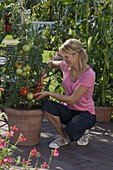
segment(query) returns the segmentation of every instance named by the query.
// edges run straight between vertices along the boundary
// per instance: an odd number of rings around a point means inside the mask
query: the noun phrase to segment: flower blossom
[[[63,56],[58,52],[60,51],[56,51],[56,55],[55,56],[51,56],[51,60],[54,60],[52,61],[57,60],[62,60]]]
[[[10,163],[10,164],[14,162],[12,158],[10,156],[9,158],[5,158],[1,161],[0,165],[1,163],[1,165],[6,163]]]
[[[44,168],[48,168],[50,166],[45,162],[44,162],[41,167]]]
[[[7,145],[4,139],[0,139],[0,149],[3,148],[7,147]]]
[[[55,148],[53,154],[54,158],[55,157],[59,156],[59,152],[58,152],[57,148]]]
[[[35,149],[31,150],[31,153],[30,153],[32,157],[36,156],[37,155],[37,151],[35,147],[33,148]]]
[[[10,138],[11,137],[14,135],[14,131],[11,131],[6,133],[6,137]]]
[[[26,141],[26,138],[22,135],[19,139],[20,143],[22,141]]]
[[[12,129],[12,131],[18,131],[18,128],[15,126],[13,126]]]
[[[63,58],[59,55],[55,56],[53,56],[52,55],[51,60],[55,61],[53,60],[61,60]]]
[[[24,158],[22,161],[23,164],[27,165],[27,166],[31,164],[30,162],[25,160]]]

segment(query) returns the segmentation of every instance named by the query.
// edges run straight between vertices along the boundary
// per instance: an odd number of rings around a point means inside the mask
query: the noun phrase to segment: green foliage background
[[[31,8],[31,13],[28,20],[45,21],[53,21],[55,22],[54,26],[45,28],[47,30],[40,32],[45,40],[45,49],[48,50],[56,51],[61,44],[67,39],[72,37],[82,40],[83,46],[86,50],[89,56],[89,63],[92,67],[96,73],[96,81],[94,95],[94,100],[96,105],[100,105],[104,106],[108,105],[112,105],[113,99],[113,66],[112,68],[113,62],[113,17],[112,19],[113,13],[113,1],[111,0],[58,0],[60,1],[54,0],[42,0],[38,2],[29,0],[24,2],[24,8]],[[18,1],[10,0],[5,1],[1,0],[0,2],[1,6],[0,5],[1,15],[1,24],[3,24],[3,13],[8,10],[13,13],[11,20],[12,24],[12,30],[11,34],[12,34],[14,38],[17,38],[19,34],[18,27],[18,19],[20,16],[16,14],[17,9],[15,10],[14,6],[10,4]],[[2,27],[1,35],[7,35]],[[58,76],[58,85],[60,80]],[[16,22],[15,18],[16,16]]]

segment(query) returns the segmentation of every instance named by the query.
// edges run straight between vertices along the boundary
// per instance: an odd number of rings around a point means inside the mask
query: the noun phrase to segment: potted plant
[[[31,28],[32,28],[31,25],[25,17],[23,17],[23,3],[17,6],[12,5],[10,11],[13,7],[17,9],[16,13],[11,12],[11,21],[13,21],[11,25],[11,30],[13,30],[10,34],[13,32],[12,36],[15,37],[15,33],[17,37],[18,35],[18,42],[19,42],[15,47],[10,53],[6,54],[7,59],[2,71],[1,80],[1,87],[5,89],[0,100],[0,108],[4,108],[4,110],[7,114],[8,118],[8,122],[9,128],[10,130],[10,127],[16,125],[19,129],[19,130],[15,135],[15,136],[11,138],[11,143],[15,143],[20,133],[23,133],[27,140],[17,144],[24,145],[28,146],[37,144],[39,142],[40,136],[41,126],[43,115],[42,111],[41,111],[40,107],[41,101],[37,102],[34,97],[34,93],[41,91],[44,86],[41,76],[42,72],[42,70],[44,67],[43,59],[42,55],[44,50],[44,40],[40,34],[39,35],[38,30],[34,33]],[[8,8],[8,12],[6,9],[5,15],[10,12]],[[13,20],[16,14],[18,17],[14,20]],[[14,9],[11,11],[15,11]],[[15,27],[16,24],[16,29]]]
[[[113,49],[113,34],[112,30],[113,26],[111,13],[112,15],[113,11],[113,2],[107,4],[95,11],[95,15],[96,15],[94,20],[95,22],[94,33],[93,31],[94,35],[92,38],[92,44],[90,41],[90,47],[92,47],[92,48],[89,54],[93,56],[92,59],[93,66],[96,73],[96,81],[95,88],[94,99],[96,107],[95,106],[97,121],[102,122],[108,122],[110,121],[113,109],[113,84],[112,80],[113,78],[113,66],[112,68],[113,62],[113,55],[112,57]],[[104,3],[103,1],[102,5]],[[105,24],[105,28],[104,26]]]

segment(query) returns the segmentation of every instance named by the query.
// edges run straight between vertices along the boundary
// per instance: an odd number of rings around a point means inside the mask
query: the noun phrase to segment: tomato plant
[[[23,13],[25,9],[20,7],[21,6],[20,2],[15,1],[15,4],[8,5],[8,9],[5,9],[4,13],[3,14],[4,18],[2,17],[3,22],[2,27],[4,26],[4,30],[3,30],[5,35],[9,34],[10,33],[6,32],[11,30],[10,34],[12,38],[18,41],[11,49],[11,53],[6,53],[5,51],[5,54],[7,58],[7,62],[5,62],[4,67],[2,70],[1,76],[4,81],[1,87],[3,87],[7,91],[10,93],[3,93],[2,98],[0,102],[0,108],[3,107],[12,107],[16,108],[20,105],[26,109],[29,109],[41,104],[41,101],[35,101],[33,91],[34,87],[38,86],[37,82],[39,81],[42,75],[42,71],[41,70],[47,65],[43,62],[43,58],[42,53],[43,55],[45,45],[44,38],[41,33],[37,31],[36,35],[35,33],[34,35],[34,31],[31,31],[31,25],[28,21],[28,15],[24,15],[24,20],[22,23],[22,18],[20,14],[20,8]],[[10,85],[6,85],[9,83],[9,79],[11,80]],[[11,10],[11,14],[9,14],[10,12]],[[25,86],[27,87],[22,87]]]
[[[26,88],[25,86],[20,89],[20,94],[25,97],[25,95],[26,97],[29,92],[27,88],[27,86]]]

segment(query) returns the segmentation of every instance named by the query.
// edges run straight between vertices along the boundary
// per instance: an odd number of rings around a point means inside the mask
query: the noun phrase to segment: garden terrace
[[[78,146],[74,143],[70,143],[69,145],[62,147],[58,149],[59,153],[59,157],[54,157],[51,164],[51,170],[102,170],[112,170],[113,164],[113,146],[112,148],[113,142],[113,120],[112,120],[108,123],[101,123],[97,122],[95,126],[91,129],[90,134],[90,144],[84,147],[82,146]],[[41,139],[39,144],[35,146],[37,150],[41,153],[41,157],[39,159],[39,164],[48,161],[50,154],[50,150],[48,146],[51,141],[53,140],[55,135],[57,135],[55,131],[45,117],[43,119],[43,123],[41,135]],[[14,153],[14,156],[19,156],[27,158],[30,151],[30,150],[34,148],[34,146],[30,147],[21,147],[19,146],[18,148],[23,150],[23,152],[22,153],[18,152]],[[3,135],[6,130],[8,130],[7,124],[0,129],[0,135]],[[1,126],[3,122],[0,122]]]

